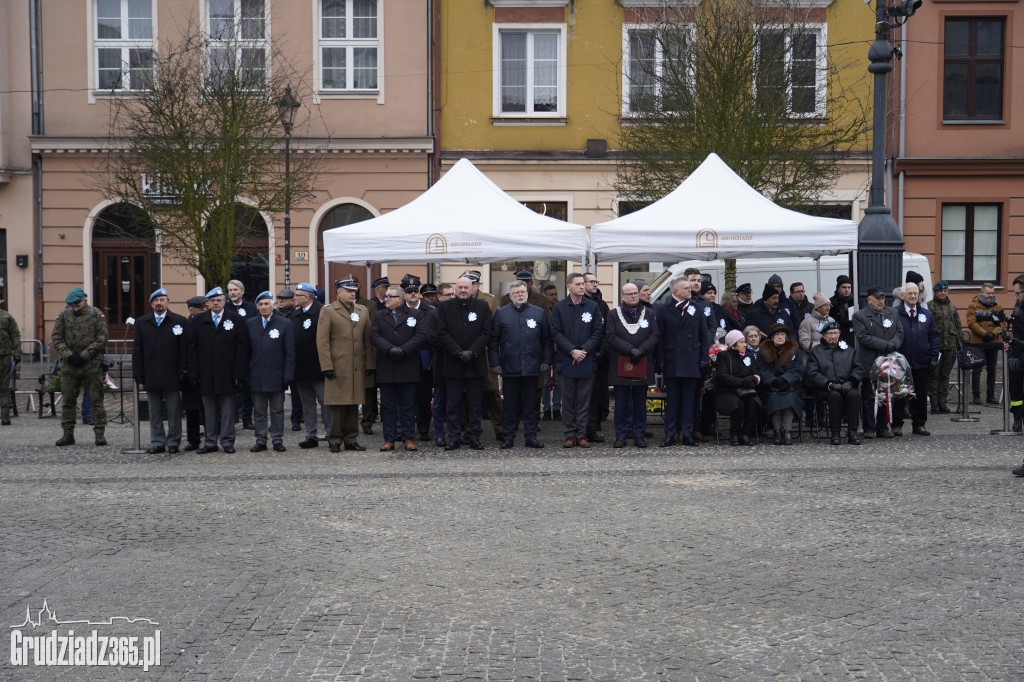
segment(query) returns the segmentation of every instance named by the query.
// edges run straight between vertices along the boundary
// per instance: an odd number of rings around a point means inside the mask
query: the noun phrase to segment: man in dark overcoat
[[[395,449],[396,440],[401,440],[406,451],[419,450],[413,439],[415,432],[415,397],[420,375],[421,360],[419,351],[427,345],[428,323],[426,311],[410,308],[405,301],[405,292],[401,287],[392,285],[388,287],[385,297],[385,309],[375,312],[370,329],[370,341],[377,353],[376,382],[380,390],[382,426],[384,441],[380,451],[390,451]]]
[[[181,388],[187,381],[187,338],[185,334],[186,318],[169,310],[169,299],[167,289],[159,288],[150,295],[149,300],[152,312],[140,317],[135,327],[132,357],[133,377],[136,383],[146,391],[149,407],[150,444],[149,453],[156,454],[165,452],[178,453],[181,440]]]
[[[249,383],[254,407],[256,443],[249,452],[259,452],[267,450],[269,410],[269,434],[275,452],[287,451],[283,443],[284,429],[284,395],[288,385],[294,378],[295,358],[293,325],[290,320],[275,311],[273,294],[269,291],[263,291],[256,297],[258,315],[245,323],[247,354],[249,358]]]
[[[710,330],[700,307],[690,303],[691,285],[684,275],[671,280],[672,297],[658,308],[657,315],[660,337],[658,349],[658,359],[663,371],[666,393],[666,403],[663,447],[669,446],[677,441],[688,446],[694,446],[698,443],[693,439],[695,406],[702,377],[708,371],[710,364],[708,352],[711,341]]]
[[[188,342],[188,370],[190,382],[198,384],[204,407],[205,442],[196,452],[203,454],[217,451],[219,443],[226,453],[233,453],[236,434],[235,425],[236,395],[247,376],[248,365],[243,338],[245,319],[226,309],[226,297],[222,287],[215,287],[206,293],[210,309],[196,318],[190,328],[192,335]]]
[[[886,291],[880,287],[870,287],[867,296],[867,305],[854,313],[852,327],[856,342],[858,363],[865,373],[865,380],[861,382],[862,413],[865,438],[892,438],[893,434],[888,425],[889,419],[885,406],[880,406],[876,417],[872,369],[875,358],[897,351],[903,343],[904,327],[899,321],[896,309],[885,305]]]
[[[318,447],[317,425],[317,409],[319,405],[325,429],[329,430],[330,418],[329,413],[324,403],[324,385],[317,346],[317,329],[322,305],[315,299],[316,289],[312,284],[304,282],[296,286],[295,298],[296,304],[291,317],[294,333],[296,358],[294,383],[303,412],[303,423],[306,437],[300,442],[299,447],[305,449]]]
[[[562,374],[562,415],[564,440],[563,447],[591,447],[586,437],[591,406],[591,398],[597,370],[595,356],[602,342],[604,323],[598,303],[585,295],[586,288],[584,275],[578,272],[569,274],[566,279],[568,295],[553,306],[550,320],[555,351],[556,370]]]
[[[188,373],[188,353],[189,341],[194,335],[193,327],[197,317],[208,311],[208,301],[205,295],[197,295],[186,301],[189,313],[184,326],[185,330],[186,362],[185,366],[186,376],[182,384],[181,394],[182,398],[182,409],[185,419],[185,451],[195,451],[201,446],[201,436],[200,427],[204,424],[203,401],[198,385]]]
[[[471,448],[479,450],[484,448],[480,442],[483,392],[483,381],[488,371],[486,350],[493,332],[491,308],[487,300],[475,297],[472,279],[462,276],[455,283],[455,298],[439,304],[437,311],[436,339],[444,352],[442,371],[446,387],[447,419],[449,440],[446,450],[459,449],[462,432],[460,408],[464,396],[467,404],[468,419],[466,433]],[[492,419],[498,418],[501,412],[492,412]]]
[[[615,439],[614,447],[620,448],[625,446],[627,438],[632,437],[637,448],[646,448],[645,432],[646,428],[646,389],[655,383],[655,356],[660,336],[655,310],[641,305],[639,295],[639,289],[635,283],[629,281],[621,287],[621,304],[610,312],[605,327],[606,343],[610,359],[610,380],[615,392],[615,404],[614,417]],[[636,366],[646,364],[646,372],[639,376],[630,376]]]

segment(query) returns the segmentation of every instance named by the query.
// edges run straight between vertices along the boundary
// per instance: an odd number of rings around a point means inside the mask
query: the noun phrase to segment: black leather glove
[[[67,363],[73,367],[82,367],[85,363],[85,359],[81,355],[77,354],[71,354],[67,359]]]
[[[606,355],[603,350],[597,350],[594,354],[595,359],[598,363],[602,363],[605,359]]]
[[[846,381],[839,385],[839,390],[844,397],[851,391],[853,387],[851,381]]]
[[[933,371],[937,368],[939,360],[938,357],[931,357],[929,363],[929,368],[932,372]]]
[[[492,372],[496,375],[500,376],[502,373],[502,368],[500,365],[496,365],[491,367]]]
[[[885,353],[890,354],[896,351],[898,347],[894,341],[887,341],[885,348]]]
[[[643,356],[642,351],[638,348],[632,348],[629,352],[630,358],[635,362],[639,361]]]
[[[375,374],[375,370],[373,369],[368,369],[364,370],[364,375],[367,377],[373,376]]]
[[[860,382],[857,378],[851,377],[848,381],[851,385],[852,388],[856,388],[858,387]]]
[[[788,383],[786,379],[782,377],[777,377],[771,381],[770,385],[773,389],[780,390],[784,388],[788,388]]]
[[[473,351],[469,350],[463,350],[457,355],[458,359],[464,363],[469,364],[473,361],[474,357]]]
[[[642,358],[647,356],[648,354],[648,350],[644,348],[640,348],[636,349],[640,352],[640,357]]]
[[[757,382],[756,378],[752,376],[749,376],[742,379],[742,386],[745,388],[756,388]]]
[[[995,334],[992,332],[988,332],[984,335],[983,340],[986,344],[992,342],[995,338]]]
[[[405,353],[401,348],[396,346],[392,346],[388,351],[388,357],[394,360],[401,360],[406,357]]]
[[[332,379],[332,380],[336,378],[336,374],[334,370],[325,370],[321,372],[323,378],[328,379]]]

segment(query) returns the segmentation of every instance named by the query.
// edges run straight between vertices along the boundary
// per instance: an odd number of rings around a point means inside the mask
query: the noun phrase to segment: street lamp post
[[[886,6],[886,0],[876,0],[875,39],[869,50],[869,72],[873,74],[872,177],[868,205],[858,231],[858,301],[863,306],[868,288],[877,286],[889,291],[901,284],[903,247],[904,243],[900,229],[892,216],[891,209],[885,204],[884,185],[885,168],[886,86],[887,74],[892,71],[893,48],[889,41],[889,29],[903,25],[922,3],[922,0],[903,0],[897,4]],[[897,17],[896,24],[890,24],[888,17]]]
[[[277,102],[277,106],[281,123],[285,132],[285,184],[284,237],[284,249],[285,253],[284,266],[284,281],[286,289],[290,287],[290,230],[291,226],[290,209],[291,188],[290,183],[290,142],[295,113],[301,103],[293,96],[289,84],[285,89],[284,93]]]

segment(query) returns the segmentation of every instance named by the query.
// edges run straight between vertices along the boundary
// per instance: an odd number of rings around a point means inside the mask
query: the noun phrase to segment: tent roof
[[[712,260],[722,258],[785,256],[817,256],[844,253],[857,248],[857,224],[850,220],[811,216],[777,206],[750,186],[722,161],[717,154],[712,153],[682,184],[663,198],[640,210],[617,219],[594,225],[591,232],[592,248],[595,256],[603,261]]]
[[[325,259],[330,262],[365,264],[385,262],[443,262],[486,263],[510,260],[583,259],[587,248],[586,227],[537,214],[505,193],[466,159],[461,159],[434,185],[410,203],[374,219],[324,231]]]

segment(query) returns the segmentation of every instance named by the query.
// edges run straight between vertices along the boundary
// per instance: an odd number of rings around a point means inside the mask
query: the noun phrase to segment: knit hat
[[[781,286],[783,285],[783,281],[781,277],[777,274],[772,274],[768,280],[768,285],[773,285],[777,284]]]
[[[813,295],[813,307],[817,308],[823,305],[830,305],[830,299],[822,293],[818,292]]]
[[[734,329],[730,331],[725,335],[724,339],[724,343],[727,347],[731,347],[741,340],[744,340],[745,338],[742,332]]]
[[[837,287],[843,284],[852,284],[852,279],[847,275],[842,274],[838,276],[837,275],[836,284]]]
[[[703,295],[710,291],[713,291],[717,293],[717,289],[713,283],[709,281],[704,281],[700,288],[700,295],[704,296]]]
[[[766,299],[772,296],[778,295],[780,293],[769,283],[765,285],[762,294],[762,299]]]
[[[919,284],[923,282],[924,280],[923,276],[918,273],[914,271],[908,271],[906,275],[905,282],[910,283]]]

